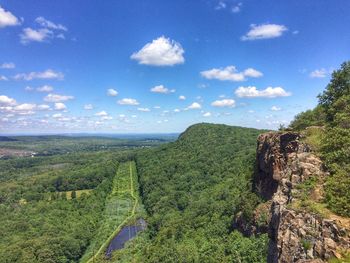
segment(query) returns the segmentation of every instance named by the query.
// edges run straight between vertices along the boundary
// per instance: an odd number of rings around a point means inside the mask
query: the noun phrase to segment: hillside
[[[140,252],[131,247],[123,253],[132,253],[134,262],[265,262],[267,253],[267,235],[245,238],[238,232],[233,230],[233,220],[236,213],[242,211],[249,216],[250,211],[259,203],[259,198],[251,192],[251,180],[254,168],[256,139],[261,130],[210,124],[198,124],[190,127],[181,135],[177,141],[152,149],[140,152],[136,158],[140,184],[140,190],[145,208],[148,213],[148,238],[137,241],[143,244]]]

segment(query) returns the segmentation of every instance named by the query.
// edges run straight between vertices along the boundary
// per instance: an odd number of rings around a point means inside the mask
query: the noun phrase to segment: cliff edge
[[[269,244],[268,261],[272,263],[311,262],[326,262],[331,258],[342,258],[343,253],[348,253],[350,248],[349,221],[332,214],[322,203],[323,193],[323,182],[328,173],[324,168],[321,160],[312,152],[308,146],[300,141],[300,134],[292,132],[270,132],[259,135],[257,145],[257,166],[253,181],[254,191],[263,197],[269,205],[268,225],[267,229],[270,240]]]

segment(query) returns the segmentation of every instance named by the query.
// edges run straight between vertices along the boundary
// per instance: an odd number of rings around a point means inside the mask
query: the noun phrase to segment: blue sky
[[[314,107],[317,103],[317,96],[325,87],[331,78],[331,72],[350,57],[350,1],[343,0],[321,1],[236,1],[232,0],[164,1],[39,1],[0,1],[0,133],[64,133],[69,132],[130,133],[157,133],[180,132],[193,123],[209,122],[260,128],[275,129],[281,124],[287,125],[295,114]]]

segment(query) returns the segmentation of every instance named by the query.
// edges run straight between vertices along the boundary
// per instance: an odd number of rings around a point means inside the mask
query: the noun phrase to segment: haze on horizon
[[[338,68],[342,62],[349,59],[350,51],[350,2],[345,0],[327,1],[298,1],[288,2],[219,0],[179,1],[78,1],[13,1],[0,1],[0,134],[79,133],[163,133],[180,132],[193,123],[208,122],[258,128],[275,129],[290,122],[297,113],[314,107],[317,103],[317,95],[322,92],[330,79],[332,71]]]

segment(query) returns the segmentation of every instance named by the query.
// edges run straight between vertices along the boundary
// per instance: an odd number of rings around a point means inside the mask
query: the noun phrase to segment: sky
[[[67,0],[53,1],[34,0],[30,1],[0,0],[0,134],[103,133],[160,133],[181,132],[194,123],[206,122],[267,129],[276,129],[281,125],[287,125],[299,112],[311,109],[317,104],[317,97],[325,88],[331,77],[331,73],[350,57],[350,1],[344,0],[273,1],[267,0],[188,0],[166,1],[162,0],[74,1]]]

